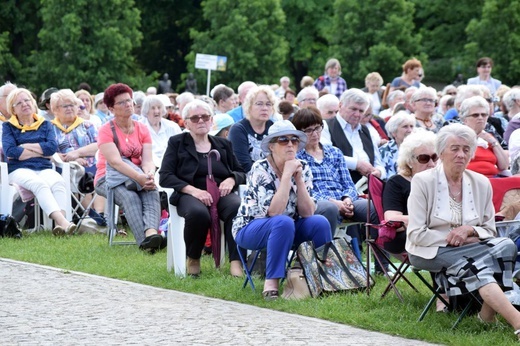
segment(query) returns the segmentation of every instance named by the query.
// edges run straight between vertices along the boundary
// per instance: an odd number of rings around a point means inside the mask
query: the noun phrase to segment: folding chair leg
[[[242,288],[245,288],[249,282],[254,292],[256,290],[253,280],[251,276],[251,272],[255,265],[260,253],[260,250],[255,250],[254,258],[250,267],[247,266],[247,260],[243,257],[241,249],[237,243],[237,248],[240,259],[246,275],[246,277],[242,286]]]
[[[116,206],[114,198],[114,193],[113,189],[108,189],[107,194],[108,222],[108,226],[107,230],[108,236],[109,246],[116,245],[135,245],[137,242],[125,241],[114,241],[115,236],[117,235],[118,229],[117,230]]]

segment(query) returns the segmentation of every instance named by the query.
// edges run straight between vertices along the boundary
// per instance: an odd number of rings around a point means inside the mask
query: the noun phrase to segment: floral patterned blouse
[[[392,139],[388,142],[379,148],[380,156],[381,156],[381,160],[386,171],[386,179],[388,180],[389,178],[397,173],[397,169],[398,147],[396,141]]]
[[[266,159],[255,161],[247,177],[247,185],[237,214],[233,221],[232,233],[235,238],[239,230],[246,226],[250,222],[255,219],[264,218],[268,217],[267,213],[273,197],[280,183],[280,182],[274,170]],[[294,178],[291,178],[291,187],[288,202],[285,210],[283,214],[291,217],[295,220],[299,218],[297,210],[297,187]],[[302,161],[302,175],[307,190],[314,202],[316,201],[312,196],[312,173],[306,161]]]

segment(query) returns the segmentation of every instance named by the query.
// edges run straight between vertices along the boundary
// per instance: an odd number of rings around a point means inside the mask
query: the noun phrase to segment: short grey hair
[[[370,101],[366,93],[359,89],[355,88],[352,88],[347,90],[342,94],[340,98],[340,102],[342,105],[346,105],[347,103],[364,104],[368,107],[370,103]]]
[[[17,85],[12,83],[9,81],[7,81],[4,85],[0,86],[0,95],[3,95],[7,98],[8,94],[6,95],[5,96],[4,93],[6,89],[11,89],[11,91],[17,88]]]
[[[182,115],[183,119],[187,118],[191,110],[200,107],[206,110],[210,116],[213,116],[213,111],[210,105],[202,100],[196,99],[186,104],[186,105],[183,110]]]
[[[143,92],[141,91],[135,91],[133,94],[133,98],[134,102],[138,105],[141,105],[143,102],[146,96],[147,95]]]
[[[313,86],[309,86],[304,88],[298,93],[297,98],[298,102],[302,102],[303,100],[307,98],[308,95],[314,96],[317,100],[319,97],[319,91]]]
[[[456,87],[452,84],[448,84],[450,85],[445,86],[442,91],[442,96],[447,95],[448,92],[452,90],[455,90],[453,91],[457,92],[457,87]],[[451,96],[453,96],[452,94]]]
[[[402,124],[406,122],[414,125],[415,127],[416,121],[415,117],[411,114],[405,111],[399,111],[391,117],[385,125],[385,128],[389,136],[389,137],[394,138],[394,134]]]
[[[322,96],[317,100],[316,106],[320,111],[320,112],[324,111],[326,107],[337,105],[335,106],[339,105],[339,100],[336,95],[332,94],[326,94]]]
[[[283,83],[281,82],[286,81],[290,83],[290,78],[286,76],[284,76],[280,78],[280,83]]]
[[[480,86],[478,85],[462,85],[464,86],[459,86],[455,100],[454,104],[456,109],[459,110],[461,105],[464,100],[470,97],[475,96],[481,96],[483,97],[484,95]]]
[[[502,102],[505,106],[508,111],[510,111],[514,107],[517,100],[520,100],[520,88],[512,88],[512,89],[505,93],[502,99]]]
[[[176,100],[177,104],[183,103],[181,104],[186,104],[194,100],[195,99],[194,95],[190,92],[184,92],[177,96]]]
[[[420,128],[416,128],[414,132],[409,135],[404,139],[399,148],[397,161],[398,171],[402,175],[410,177],[412,174],[411,165],[414,159],[414,149],[421,147],[427,147],[434,148],[437,136],[433,132]]]
[[[404,99],[405,95],[405,94],[403,91],[399,90],[395,90],[391,92],[390,92],[387,97],[387,103],[392,103],[394,99],[400,96]]]
[[[464,100],[461,105],[459,114],[459,118],[462,120],[466,118],[469,114],[470,110],[471,109],[475,107],[482,107],[486,109],[486,112],[489,116],[489,105],[487,101],[481,96],[473,96]]]
[[[424,96],[428,96],[432,98],[435,102],[437,99],[437,93],[435,89],[431,87],[421,87],[416,90],[412,95],[410,102],[415,102]]]
[[[338,67],[338,75],[341,75],[341,65],[338,59],[334,58],[330,58],[326,63],[325,68],[325,74],[327,74],[327,70],[330,68]]]
[[[156,105],[160,105],[161,111],[161,117],[164,117],[166,113],[166,108],[163,101],[161,100],[160,96],[156,95],[149,95],[144,98],[144,99],[142,103],[141,114],[142,116],[147,117],[150,110],[152,106]]]
[[[477,139],[475,131],[469,127],[465,125],[458,123],[455,123],[442,127],[437,134],[437,139],[435,144],[436,154],[441,155],[446,148],[448,139],[453,137],[462,139],[469,145],[470,149],[470,156],[472,159],[476,150],[477,143]]]

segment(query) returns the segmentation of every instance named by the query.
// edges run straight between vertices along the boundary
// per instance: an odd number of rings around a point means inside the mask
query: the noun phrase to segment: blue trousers
[[[322,215],[314,215],[307,218],[300,218],[295,221],[290,217],[285,215],[278,215],[272,217],[256,219],[238,231],[235,240],[238,245],[244,249],[257,250],[267,248],[266,271],[266,279],[277,279],[285,277],[285,267],[288,255],[293,245],[298,245],[302,242],[312,240],[317,248],[318,247],[332,240],[329,221]]]

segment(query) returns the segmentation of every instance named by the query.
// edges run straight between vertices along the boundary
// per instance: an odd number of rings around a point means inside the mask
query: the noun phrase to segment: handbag
[[[0,237],[9,237],[18,239],[22,238],[22,233],[15,219],[10,215],[0,214]]]
[[[286,283],[283,291],[282,298],[290,300],[297,300],[306,298],[311,297],[311,292],[310,294],[309,288],[306,282],[305,276],[302,268],[294,267],[287,270],[286,279]]]
[[[325,292],[331,292],[361,290],[366,288],[367,277],[368,273],[355,255],[353,250],[344,238],[338,238],[315,249],[311,240],[303,243],[298,247],[297,254],[303,269],[308,287],[312,297],[316,297]],[[374,284],[372,278],[370,278],[370,286]]]

